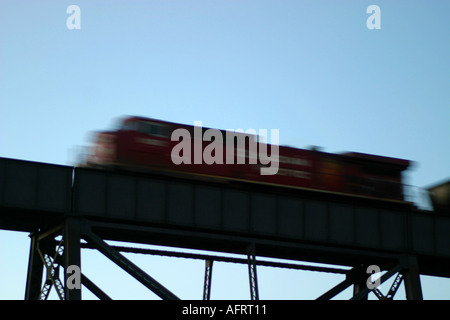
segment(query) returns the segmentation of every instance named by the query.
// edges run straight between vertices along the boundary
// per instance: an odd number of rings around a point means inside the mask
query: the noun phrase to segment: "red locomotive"
[[[118,130],[97,133],[92,151],[87,160],[87,166],[124,168],[142,171],[151,170],[161,172],[182,172],[199,176],[218,177],[222,179],[237,180],[332,192],[390,200],[403,201],[402,172],[408,168],[410,161],[386,157],[357,153],[332,154],[315,150],[299,149],[290,147],[266,144],[258,140],[258,136],[242,133],[234,133],[232,141],[217,139],[227,136],[228,131],[211,129],[215,138],[204,140],[209,129],[140,117],[128,117],[121,120]],[[202,157],[206,152],[217,161],[212,163],[206,159],[199,160],[195,151],[200,151]],[[192,138],[189,142],[174,137],[177,129],[180,133],[189,134]],[[261,169],[270,166],[276,167],[276,174],[262,174]],[[261,157],[255,162],[255,151],[261,156],[260,150],[267,150],[265,163]],[[274,156],[274,151],[278,151],[277,157],[272,157],[272,163],[267,162],[269,150],[273,153],[269,156]],[[181,143],[190,148],[180,148]],[[234,143],[240,139],[244,144]],[[217,148],[211,151],[212,144]],[[223,147],[222,152],[216,147]],[[201,130],[200,137],[196,134]]]

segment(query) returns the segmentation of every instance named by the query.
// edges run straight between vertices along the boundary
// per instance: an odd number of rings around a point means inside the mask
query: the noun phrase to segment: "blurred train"
[[[261,175],[261,168],[269,165],[250,160],[254,151],[251,147],[256,145],[258,153],[263,148],[274,151],[273,146],[259,140],[258,136],[244,133],[235,133],[236,138],[232,142],[223,140],[223,164],[208,164],[203,161],[194,165],[194,151],[189,155],[191,159],[190,163],[175,164],[173,160],[173,151],[182,140],[172,139],[173,132],[177,129],[183,129],[194,137],[190,142],[193,150],[201,143],[202,153],[211,142],[198,140],[204,138],[195,136],[196,127],[148,118],[131,116],[121,119],[117,129],[110,131],[96,132],[92,147],[84,164],[89,167],[110,168],[143,172],[148,171],[174,173],[181,173],[203,177],[217,178],[223,180],[242,181],[327,192],[380,199],[405,203],[402,181],[402,173],[412,164],[407,160],[352,152],[338,154],[328,153],[313,149],[301,149],[278,145],[277,174]],[[225,157],[232,151],[236,161],[231,164],[226,164]],[[245,144],[235,143],[236,139],[244,137]],[[244,163],[238,163],[238,155],[245,158]],[[225,130],[216,130],[226,136]],[[208,129],[202,128],[203,133]]]

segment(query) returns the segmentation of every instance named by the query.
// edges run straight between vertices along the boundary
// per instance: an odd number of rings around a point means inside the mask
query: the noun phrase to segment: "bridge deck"
[[[82,218],[105,239],[129,241],[217,251],[242,253],[247,243],[256,243],[257,255],[352,266],[364,263],[374,264],[388,262],[402,254],[417,255],[421,274],[450,277],[450,218],[416,210],[411,206],[368,199],[245,183],[227,183],[217,180],[203,181],[187,178],[112,172],[0,158],[0,229],[31,231],[56,225],[69,216]]]

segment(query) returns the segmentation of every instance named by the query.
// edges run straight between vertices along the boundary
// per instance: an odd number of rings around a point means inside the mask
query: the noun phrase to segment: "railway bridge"
[[[112,240],[227,253],[247,254],[247,259],[228,258],[219,256],[169,252],[163,254],[178,256],[187,256],[205,260],[204,299],[209,299],[213,262],[218,260],[247,263],[249,270],[250,298],[259,299],[257,265],[276,266],[344,274],[344,280],[317,298],[322,300],[330,299],[348,287],[353,286],[353,299],[367,299],[368,293],[373,292],[381,299],[392,299],[401,282],[405,285],[407,299],[423,299],[420,275],[450,277],[450,216],[419,210],[412,205],[326,193],[241,182],[231,182],[218,179],[199,179],[195,177],[115,172],[0,158],[0,229],[30,232],[31,239],[25,299],[46,299],[51,288],[55,287],[60,299],[77,300],[82,298],[82,288],[71,285],[69,266],[76,266],[80,269],[81,283],[101,299],[109,299],[108,295],[84,274],[80,259],[82,248],[92,248],[99,251],[163,299],[180,299],[175,294],[124,256],[123,251],[154,254],[153,250],[112,246],[106,242]],[[386,273],[378,280],[382,283],[394,276],[393,284],[387,295],[367,284],[367,269],[375,266]],[[285,264],[268,261],[264,258],[281,258],[293,261]],[[330,268],[313,266],[297,262],[313,262],[330,264]],[[43,282],[43,271],[47,272]],[[64,274],[58,274],[62,267]]]

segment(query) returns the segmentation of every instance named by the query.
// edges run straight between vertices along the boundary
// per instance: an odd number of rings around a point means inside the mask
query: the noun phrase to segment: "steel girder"
[[[98,235],[92,230],[90,222],[81,218],[70,217],[60,225],[46,232],[42,231],[30,234],[31,242],[26,291],[25,299],[32,299],[47,298],[50,290],[54,285],[57,289],[57,293],[60,298],[68,300],[81,299],[81,289],[69,289],[59,279],[59,270],[61,266],[66,270],[69,265],[75,264],[81,267],[80,258],[81,238],[89,242],[82,247],[90,247],[98,250],[163,299],[177,299],[179,298],[123,256],[119,251],[126,251],[126,248],[110,246]],[[373,291],[375,295],[381,299],[392,299],[402,282],[404,282],[407,299],[422,299],[422,295],[417,257],[408,255],[402,255],[389,266],[383,269],[388,272],[380,277],[380,284],[397,274],[395,279],[388,293],[384,296],[378,288],[371,290],[366,286],[367,274],[364,266],[359,266],[350,270],[290,265],[286,267],[307,270],[341,273],[347,274],[345,280],[319,297],[319,301],[332,298],[350,286],[354,284],[354,295],[352,299],[367,299],[368,294]],[[256,269],[257,265],[277,266],[268,264],[263,261],[256,261],[255,242],[247,247],[247,262],[249,270],[249,278],[251,299],[259,299]],[[204,291],[203,299],[210,299],[212,272],[212,265],[214,260],[220,261],[220,257],[201,255],[192,255],[193,258],[198,258],[206,260]],[[81,272],[81,283],[101,299],[109,299],[111,298],[83,274]],[[245,259],[225,258],[231,262],[245,262]],[[43,283],[42,278],[44,267],[47,271],[47,277]],[[56,241],[54,237],[62,235],[61,241]],[[149,253],[159,254],[151,249]],[[188,253],[182,257],[191,257]],[[65,272],[65,283],[68,276]],[[147,253],[143,248],[141,253]]]
[[[205,272],[204,283],[203,300],[210,300],[211,290],[212,276],[212,272],[213,264],[214,260],[205,260]]]
[[[392,300],[400,285],[403,279],[405,279],[405,284],[406,298],[409,300],[421,300],[423,299],[417,262],[417,257],[406,255],[401,255],[398,259],[397,264],[387,269],[387,272],[380,277],[379,284],[383,283],[394,275],[397,274],[397,275],[387,294],[383,295],[380,290],[376,287],[372,289],[367,285],[364,282],[367,278],[364,278],[364,273],[362,267],[358,267],[354,268],[346,275],[346,279],[316,299],[319,300],[329,300],[350,286],[355,285],[354,294],[351,300],[360,300],[367,299],[368,293],[373,292],[381,300]]]
[[[149,289],[163,299],[172,300],[179,300],[179,298],[138,267],[128,259],[119,252],[110,246],[98,236],[91,231],[87,236],[87,241],[99,250],[103,254],[123,269]]]
[[[30,234],[31,242],[25,298],[27,300],[37,300],[41,299],[46,300],[53,286],[57,289],[58,297],[62,300],[81,300],[81,288],[69,288],[67,281],[70,275],[66,271],[69,266],[77,265],[80,271],[81,271],[81,256],[80,252],[81,244],[81,239],[87,240],[89,244],[98,250],[163,299],[167,299],[178,300],[176,296],[143,271],[120,253],[105,242],[91,230],[90,225],[86,220],[73,217],[69,217],[60,225],[45,232],[40,231]],[[111,298],[82,273],[80,272],[80,282],[100,299],[110,300]],[[64,268],[64,285],[60,278],[60,267]],[[42,281],[44,266],[46,267],[46,280]],[[58,235],[62,237],[58,244],[55,244],[55,239]]]
[[[250,294],[251,300],[259,300],[259,293],[258,288],[257,273],[256,262],[255,249],[255,245],[253,242],[247,249],[248,264],[249,274],[249,278]]]
[[[53,286],[56,288],[56,291],[60,299],[65,299],[64,285],[62,283],[59,277],[60,273],[60,267],[63,266],[63,257],[64,251],[62,245],[62,239],[56,246],[53,237],[61,233],[60,226],[44,232],[39,232],[30,234],[31,242],[29,260],[25,298],[28,300],[46,300]],[[44,265],[46,269],[46,278],[44,282],[42,280]]]

